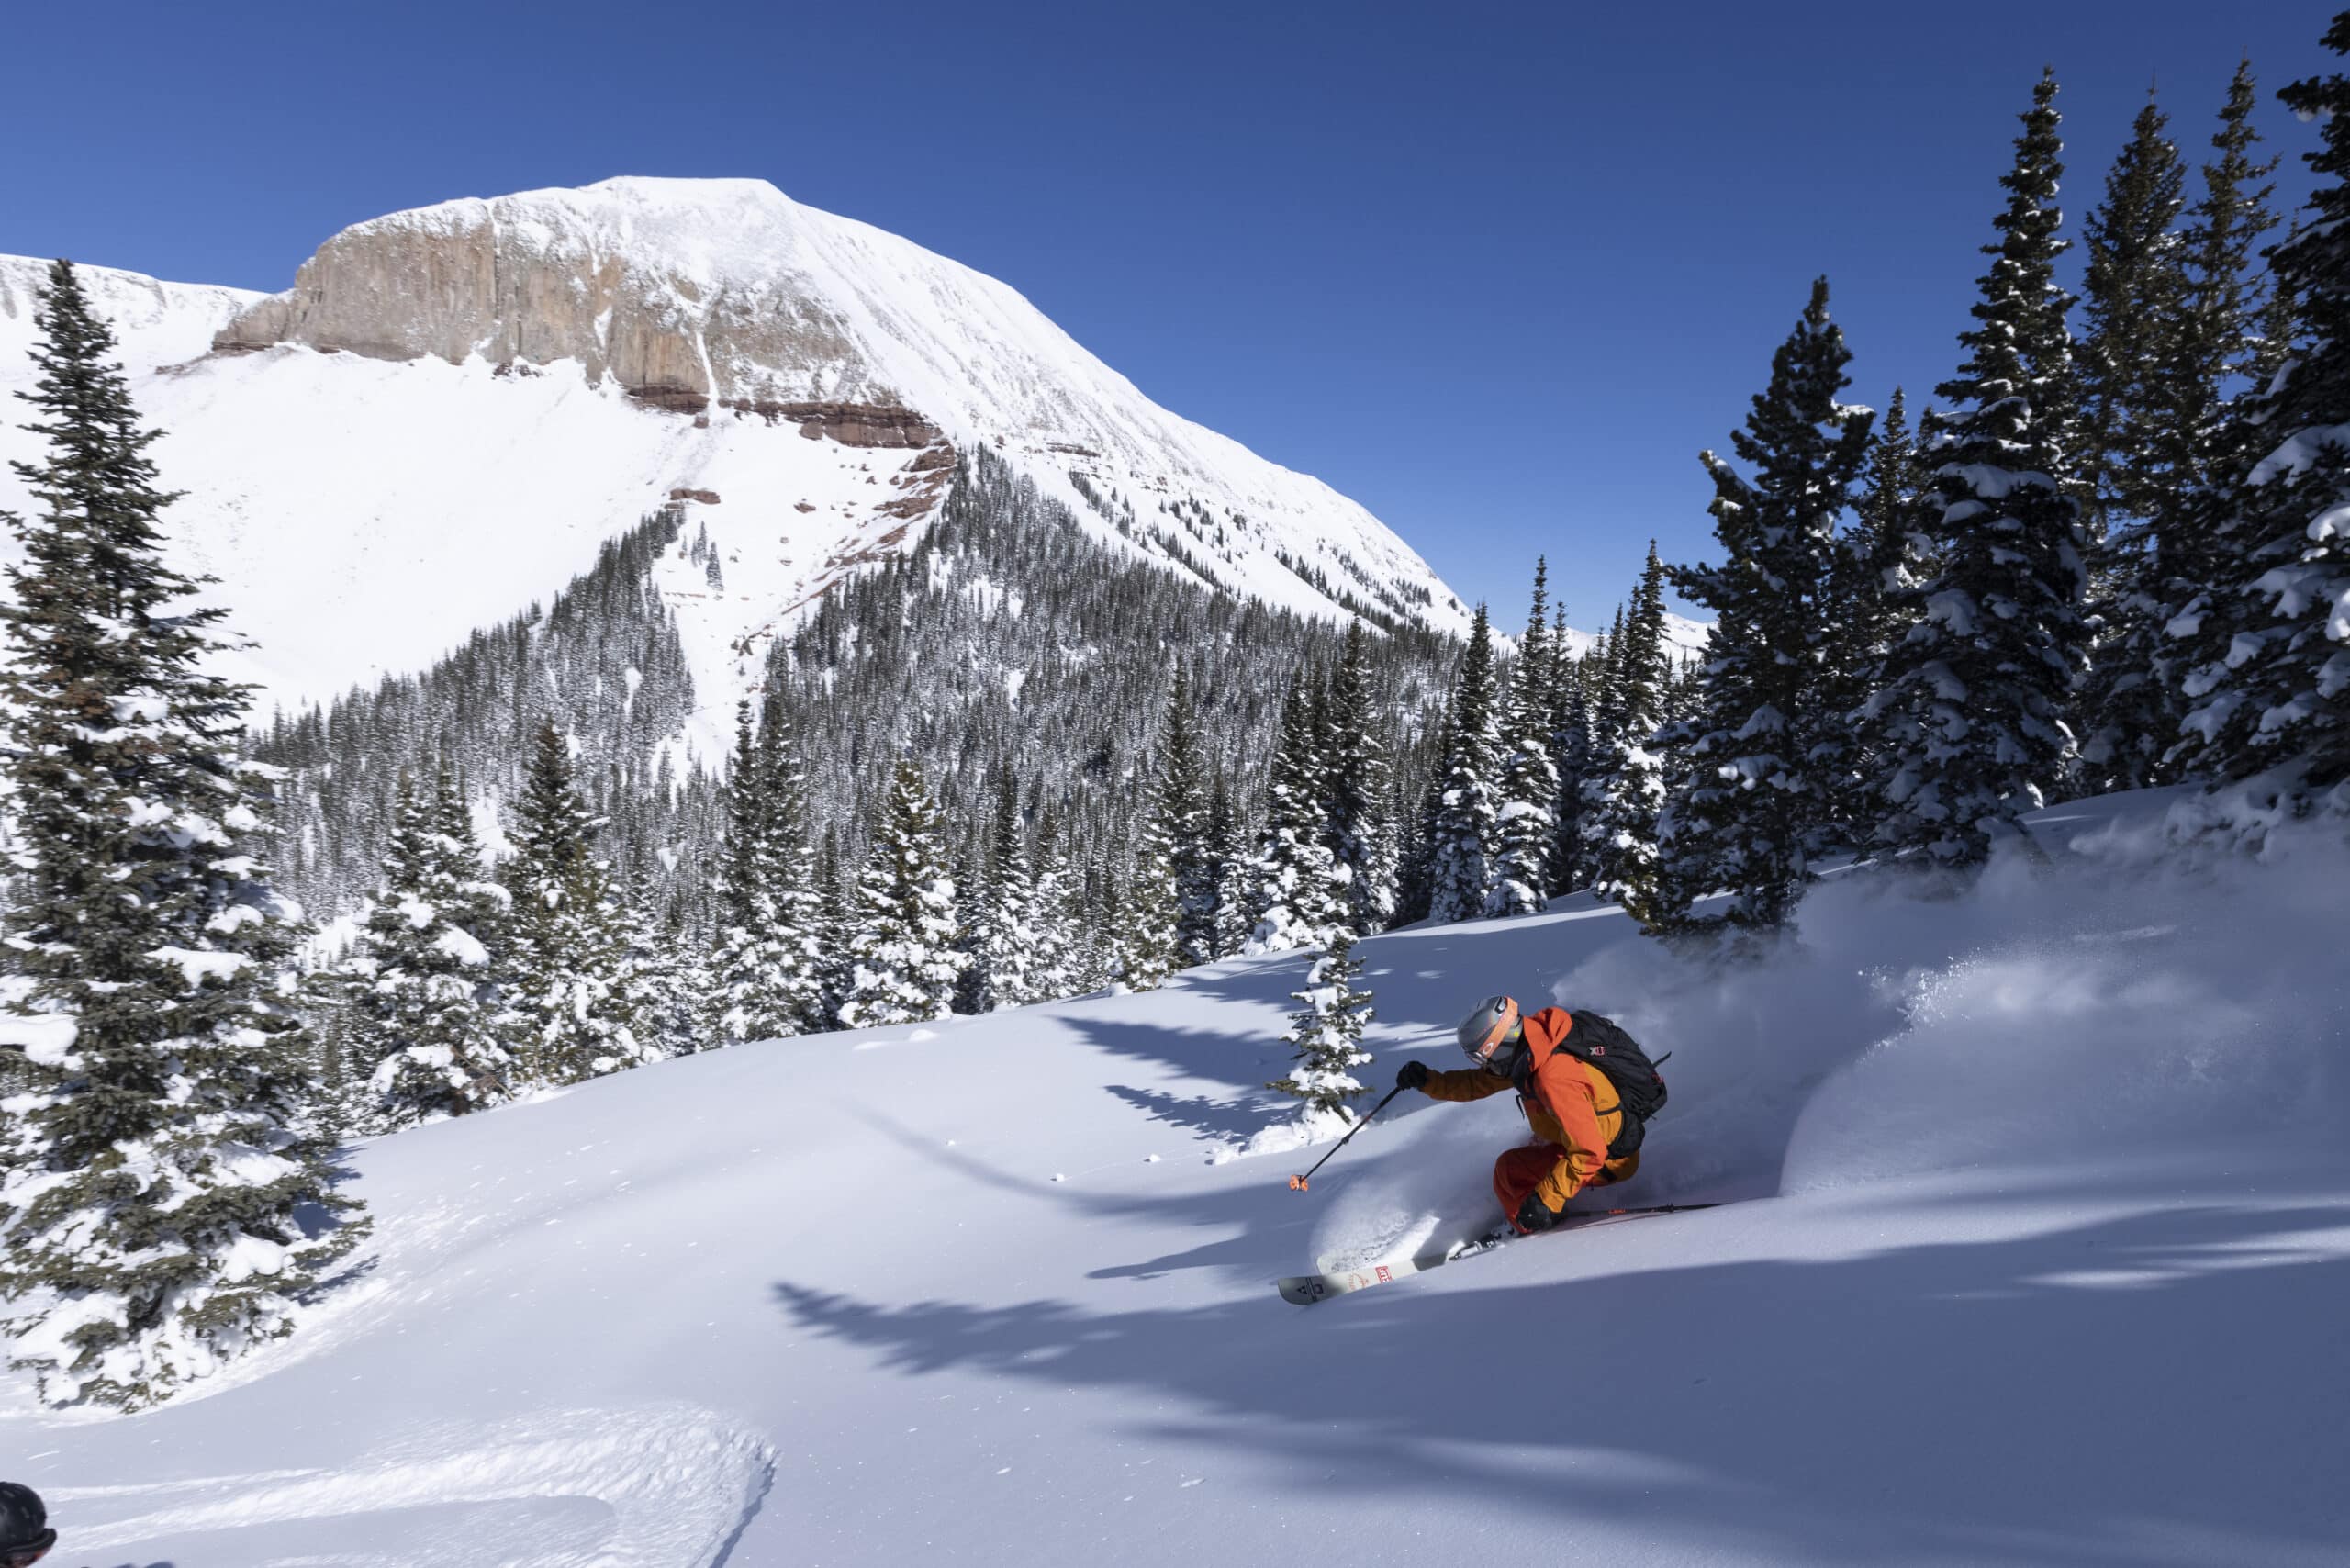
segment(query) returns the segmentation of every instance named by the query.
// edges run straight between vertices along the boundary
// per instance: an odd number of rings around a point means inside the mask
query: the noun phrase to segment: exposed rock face
[[[677,413],[701,414],[714,403],[800,424],[803,432],[856,445],[922,448],[940,434],[878,376],[852,330],[822,301],[820,287],[783,252],[763,268],[695,264],[703,258],[637,234],[630,222],[587,200],[576,210],[550,214],[545,192],[532,196],[455,202],[358,225],[333,237],[300,269],[293,290],[256,302],[216,335],[215,351],[232,353],[285,342],[388,360],[484,358],[503,366],[578,362],[592,383],[612,379],[641,402]],[[736,236],[757,240],[790,215],[772,188],[741,182],[709,182],[713,200],[740,202]],[[726,212],[699,216],[722,225]],[[789,252],[789,232],[773,237]]]

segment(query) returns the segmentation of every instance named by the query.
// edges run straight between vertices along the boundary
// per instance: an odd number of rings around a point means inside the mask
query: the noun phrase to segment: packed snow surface
[[[1451,1066],[1454,1015],[1492,990],[1608,1011],[1671,1062],[1641,1173],[1606,1202],[1729,1201],[1719,1209],[1541,1238],[1301,1311],[1270,1285],[1325,1259],[1371,1262],[1490,1224],[1489,1162],[1526,1133],[1508,1095],[1465,1106],[1403,1098],[1297,1194],[1285,1186],[1310,1151],[1215,1160],[1268,1126],[1283,1014],[1305,957],[1240,959],[1179,976],[1168,988],[989,1017],[749,1046],[621,1074],[565,1094],[369,1143],[350,1160],[382,1229],[372,1257],[291,1340],[172,1406],[132,1418],[17,1414],[4,1427],[11,1473],[49,1495],[67,1562],[233,1568],[326,1564],[744,1565],[1597,1562],[1619,1564],[2339,1564],[2350,1533],[2349,1167],[2340,831],[2274,839],[2266,863],[2155,857],[2156,801],[2124,798],[2043,814],[2035,831],[2055,865],[2002,862],[1964,898],[1922,897],[1864,874],[1832,879],[1805,904],[1800,941],[1759,968],[1718,971],[1674,956],[1579,900],[1540,917],[1396,933],[1360,946],[1377,1002],[1375,1082],[1411,1057]]]

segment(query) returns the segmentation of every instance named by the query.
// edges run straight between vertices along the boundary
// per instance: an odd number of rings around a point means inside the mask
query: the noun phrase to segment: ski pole
[[[1304,1192],[1308,1190],[1309,1179],[1316,1171],[1394,1098],[1404,1091],[1400,1084],[1361,1118],[1304,1174],[1291,1176],[1289,1182],[1290,1190]]]

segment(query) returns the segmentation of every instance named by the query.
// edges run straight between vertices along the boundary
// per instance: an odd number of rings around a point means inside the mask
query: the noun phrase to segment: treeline
[[[2186,782],[2228,787],[2243,828],[2350,802],[2350,566],[2344,520],[2350,412],[2350,241],[2338,227],[2350,211],[2350,85],[2335,75],[2293,84],[2280,98],[2323,130],[2311,219],[2267,249],[2273,160],[2257,158],[2251,71],[2236,71],[2193,188],[2161,108],[2148,103],[2081,232],[2088,261],[2078,299],[2055,276],[2068,240],[2055,194],[2063,173],[2054,77],[2043,75],[2023,117],[1960,364],[1913,434],[1897,388],[1884,416],[1843,402],[1849,353],[1819,281],[1727,459],[1707,453],[1720,564],[1673,568],[1671,580],[1717,618],[1691,712],[1647,733],[1610,795],[1595,884],[1655,931],[1780,926],[1824,857],[1846,855],[1957,870],[1982,863],[2031,810],[2076,795]],[[2350,50],[2348,16],[2325,35],[2329,49]]]

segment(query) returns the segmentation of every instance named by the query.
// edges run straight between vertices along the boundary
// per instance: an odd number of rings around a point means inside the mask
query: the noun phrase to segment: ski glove
[[[1405,1063],[1399,1069],[1395,1081],[1398,1091],[1422,1089],[1431,1077],[1431,1070],[1423,1063],[1416,1060]]]
[[[1539,1193],[1529,1193],[1522,1202],[1517,1211],[1515,1222],[1519,1230],[1529,1233],[1540,1233],[1553,1227],[1561,1216],[1561,1212],[1553,1211],[1544,1204]]]

